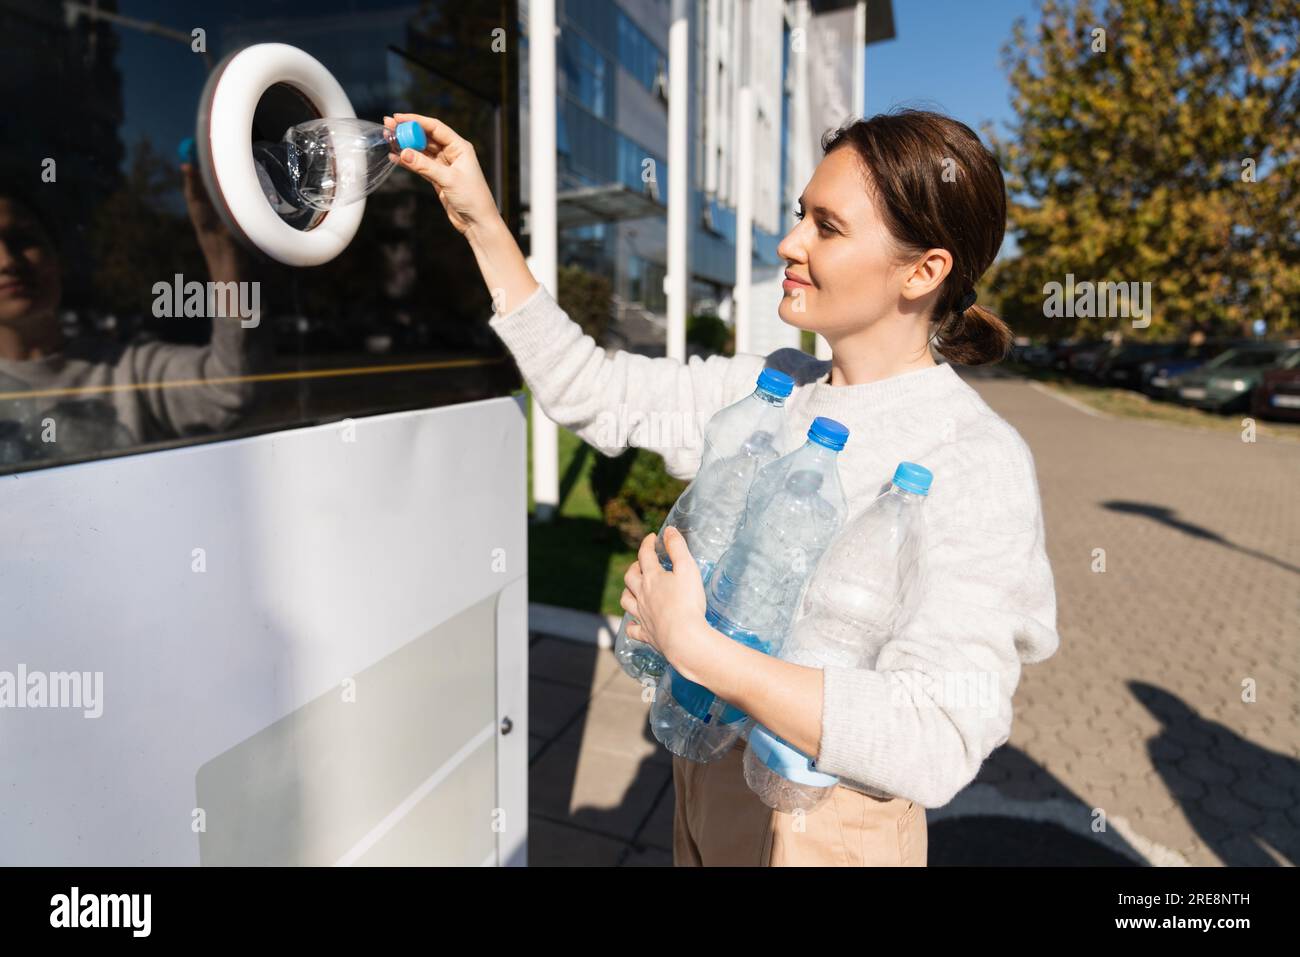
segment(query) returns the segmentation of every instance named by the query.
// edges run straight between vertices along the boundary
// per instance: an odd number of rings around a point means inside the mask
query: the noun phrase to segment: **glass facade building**
[[[566,192],[619,185],[647,199],[644,216],[560,228],[559,265],[577,265],[610,278],[620,314],[628,308],[655,323],[665,316],[666,219],[668,194],[667,135],[667,35],[672,5],[666,0],[559,0],[557,7],[557,107],[558,197],[563,225]],[[697,146],[707,113],[694,94],[690,117],[692,161],[689,252],[691,271],[688,313],[710,311],[729,296],[735,280],[736,208],[704,185]],[[702,90],[700,52],[707,44],[706,4],[697,4],[692,29],[691,90]],[[755,263],[777,264],[776,247],[782,235],[754,225]],[[780,37],[786,28],[779,15],[769,25]],[[522,32],[526,32],[527,4],[522,4]]]

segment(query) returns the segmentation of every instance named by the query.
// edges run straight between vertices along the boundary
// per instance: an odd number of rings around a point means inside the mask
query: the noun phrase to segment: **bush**
[[[591,472],[591,485],[607,527],[615,531],[626,546],[636,549],[646,534],[657,531],[687,484],[668,475],[661,455],[641,449],[630,449],[620,455],[613,457],[598,455]]]
[[[612,284],[608,278],[591,273],[578,266],[566,265],[557,270],[558,294],[558,303],[575,322],[600,345],[603,339],[611,321],[612,305]]]
[[[733,340],[732,331],[719,317],[711,315],[690,315],[687,320],[686,339],[688,345],[696,347],[704,352],[712,354],[730,354]]]

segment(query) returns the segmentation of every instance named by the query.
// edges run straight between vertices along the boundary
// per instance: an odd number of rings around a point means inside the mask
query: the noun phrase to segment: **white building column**
[[[853,72],[854,82],[852,94],[852,108],[854,116],[859,118],[863,117],[865,110],[865,56],[866,40],[867,0],[857,0],[854,23],[854,42],[853,47],[854,65]]]
[[[866,42],[867,0],[856,0],[853,25],[854,32],[852,48],[853,63],[852,76],[851,109],[855,118],[862,118],[865,112],[865,52]],[[822,336],[816,335],[816,356],[820,359],[827,360],[831,358],[832,351],[828,342]]]
[[[686,322],[689,288],[688,239],[689,219],[689,146],[688,142],[690,98],[689,77],[690,33],[690,14],[693,4],[688,0],[672,0],[672,17],[668,40],[669,97],[668,108],[668,158],[669,172],[667,222],[667,265],[664,290],[667,298],[667,333],[666,354],[685,362]]]
[[[529,267],[535,278],[558,300],[557,273],[556,60],[556,37],[555,0],[529,0],[529,80],[530,246]],[[554,516],[559,504],[558,427],[546,415],[534,397],[531,404],[532,477],[536,514],[539,519],[548,520]]]
[[[733,292],[735,344],[734,351],[736,355],[751,352],[752,282],[754,187],[754,145],[755,99],[752,87],[746,85],[740,88],[737,99],[738,147],[734,154],[736,165],[736,209],[735,284]]]

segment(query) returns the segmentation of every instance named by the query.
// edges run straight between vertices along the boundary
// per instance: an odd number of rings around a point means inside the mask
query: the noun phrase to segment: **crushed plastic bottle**
[[[742,526],[706,582],[708,624],[726,636],[767,654],[778,653],[792,621],[802,589],[845,519],[846,503],[836,467],[838,454],[848,440],[849,430],[834,420],[819,416],[810,427],[805,445],[761,469],[751,489]],[[669,666],[657,686],[650,714],[651,728],[657,739],[674,754],[698,762],[713,761],[726,753],[745,729],[749,716]]]
[[[754,393],[714,414],[706,425],[701,466],[694,481],[681,494],[663,524],[656,542],[656,553],[663,568],[672,570],[663,537],[664,528],[675,527],[681,532],[706,582],[713,566],[731,542],[742,519],[749,490],[760,468],[776,459],[779,453],[774,444],[784,413],[784,402],[793,390],[793,378],[778,370],[764,368],[758,376]],[[635,679],[658,678],[667,666],[665,660],[648,644],[629,637],[626,629],[631,616],[624,614],[615,643],[615,656],[626,673]]]
[[[921,508],[931,487],[932,473],[918,464],[899,463],[888,491],[880,495],[838,535],[824,554],[817,576],[807,586],[799,616],[780,654],[783,659],[811,667],[866,667],[892,635],[907,589],[917,573],[923,526]],[[770,808],[787,813],[812,810],[826,800],[839,780],[817,769],[816,762],[761,725],[752,728],[742,766],[747,784]]]
[[[396,166],[395,157],[404,148],[423,150],[428,142],[423,130],[416,121],[403,122],[390,129],[381,124],[355,118],[323,118],[304,122],[289,128],[278,143],[258,142],[253,145],[255,168],[268,202],[282,215],[290,215],[308,208],[325,211],[358,201],[376,189]]]

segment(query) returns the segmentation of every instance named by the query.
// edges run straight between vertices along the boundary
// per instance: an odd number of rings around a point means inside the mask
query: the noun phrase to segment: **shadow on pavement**
[[[1114,512],[1145,516],[1193,537],[1214,542],[1238,552],[1270,563],[1294,574],[1300,574],[1300,568],[1282,560],[1261,552],[1235,544],[1221,535],[1203,527],[1176,517],[1176,512],[1166,507],[1151,504],[1113,500],[1101,503],[1104,508]]]
[[[1295,806],[1295,795],[1300,792],[1300,761],[1247,740],[1221,723],[1202,717],[1177,696],[1147,683],[1132,681],[1127,684],[1133,694],[1162,725],[1160,732],[1147,743],[1152,762],[1200,838],[1227,866],[1278,866],[1279,858],[1292,865],[1300,864],[1300,830],[1287,820],[1285,812]],[[1270,854],[1261,845],[1267,845],[1277,856]]]
[[[671,863],[672,782],[670,761],[651,734],[636,684],[620,671],[610,650],[544,636],[535,638],[530,647],[530,819],[529,860],[532,865],[600,866]]]
[[[1098,818],[1092,805],[1018,747],[1006,744],[988,757],[972,784],[957,795],[949,805],[929,812],[929,866],[1143,866],[1145,859],[1112,825],[1100,834],[1092,830]]]
[[[929,826],[929,866],[1090,866],[1121,867],[1139,866],[1134,860],[1107,848],[1054,822],[1029,820],[1011,816],[982,815],[977,817],[949,818]]]

